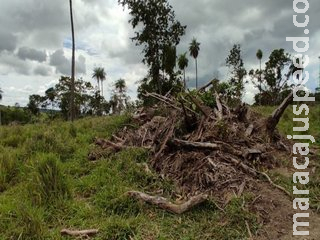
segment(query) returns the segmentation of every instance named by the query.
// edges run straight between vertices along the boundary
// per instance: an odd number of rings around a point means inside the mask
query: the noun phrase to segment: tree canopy
[[[132,17],[129,21],[134,29],[139,29],[135,32],[135,36],[131,38],[137,44],[135,45],[144,46],[142,51],[144,55],[142,62],[149,66],[149,75],[151,79],[147,78],[148,80],[147,84],[151,85],[151,88],[160,93],[163,91],[162,86],[165,78],[161,79],[159,75],[161,69],[165,71],[171,76],[170,72],[173,67],[172,66],[168,67],[168,61],[163,61],[164,59],[168,59],[168,49],[173,50],[179,44],[181,36],[183,36],[185,32],[186,26],[181,25],[181,23],[175,19],[175,14],[171,6],[167,0],[119,0],[118,3],[124,7],[128,7],[129,12]]]

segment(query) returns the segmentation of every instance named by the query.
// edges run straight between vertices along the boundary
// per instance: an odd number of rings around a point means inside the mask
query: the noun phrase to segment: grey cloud
[[[46,60],[46,58],[47,56],[45,51],[41,51],[34,49],[26,47],[20,47],[17,54],[20,59],[25,60],[27,59],[36,61],[41,62],[47,61]]]
[[[76,62],[76,72],[79,74],[86,74],[86,60],[84,56],[80,55],[79,54],[78,60]]]
[[[29,75],[31,74],[30,70],[32,67],[32,65],[27,62],[20,59],[16,56],[11,53],[7,53],[5,54],[0,54],[0,64],[4,66],[5,66],[6,70],[5,74],[14,73],[18,73],[22,75]]]
[[[37,66],[34,70],[33,72],[35,75],[46,76],[50,76],[52,74],[52,70],[51,67],[50,67],[43,65],[39,65],[41,66]]]
[[[56,67],[56,73],[60,73],[66,75],[70,75],[71,73],[71,60],[65,57],[64,52],[62,49],[60,49],[56,51],[50,56],[50,65]],[[75,70],[76,69],[76,74],[85,74],[86,72],[86,58],[81,55],[77,58]]]
[[[56,67],[56,71],[57,73],[61,73],[66,75],[70,75],[70,66],[71,66],[68,60],[64,55],[64,53],[62,49],[55,51],[50,57],[50,65]]]
[[[1,28],[0,31],[0,52],[6,50],[11,52],[15,50],[17,42],[17,38],[13,34],[9,32],[1,31]]]

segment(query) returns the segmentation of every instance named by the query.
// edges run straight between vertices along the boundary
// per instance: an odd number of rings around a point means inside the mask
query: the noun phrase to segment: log
[[[206,149],[219,150],[220,148],[220,146],[218,144],[206,142],[194,142],[177,139],[176,138],[169,141],[169,144],[179,147],[192,148],[197,148]]]
[[[189,210],[195,206],[207,200],[208,199],[208,195],[204,194],[200,194],[196,196],[192,197],[187,201],[181,204],[175,204],[166,199],[166,198],[158,196],[152,196],[141,192],[135,191],[131,191],[127,192],[127,195],[136,199],[141,200],[145,202],[150,204],[155,205],[163,209],[172,213],[179,214],[181,214]]]
[[[80,230],[73,230],[67,229],[63,229],[60,231],[61,235],[78,236],[91,236],[96,234],[100,231],[98,229],[94,229]]]
[[[275,129],[280,119],[288,105],[293,102],[293,90],[283,101],[278,108],[274,110],[274,111],[270,117],[268,117],[266,125],[266,129],[270,137],[272,137]]]

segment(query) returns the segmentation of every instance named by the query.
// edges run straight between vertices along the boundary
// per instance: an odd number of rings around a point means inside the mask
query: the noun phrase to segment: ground
[[[320,222],[319,213],[320,180],[319,151],[311,160],[311,181],[309,185],[312,210],[310,221],[310,237],[292,238],[292,200],[281,191],[273,187],[263,178],[258,180],[248,179],[244,190],[239,198],[236,193],[226,197],[228,204],[221,210],[222,203],[213,198],[181,215],[174,215],[158,208],[130,198],[124,194],[130,190],[137,190],[152,194],[159,194],[173,200],[177,199],[174,182],[154,172],[146,173],[143,163],[148,162],[148,152],[143,149],[128,149],[111,155],[107,155],[96,161],[88,161],[88,153],[95,149],[93,143],[95,137],[108,138],[120,129],[131,124],[126,116],[80,119],[73,124],[64,122],[55,122],[32,125],[4,127],[0,127],[0,226],[0,239],[69,239],[59,235],[62,228],[79,229],[98,228],[99,232],[94,239],[228,239],[248,239],[250,231],[254,239],[320,239],[319,227]],[[268,172],[273,181],[292,192],[292,156],[278,156],[280,166]],[[310,134],[314,134],[318,142],[314,147],[319,146],[319,126],[318,121],[319,107],[314,107],[311,112]],[[280,131],[285,134],[292,134],[292,110],[288,109],[279,125]],[[261,108],[255,110],[267,114],[273,109]]]

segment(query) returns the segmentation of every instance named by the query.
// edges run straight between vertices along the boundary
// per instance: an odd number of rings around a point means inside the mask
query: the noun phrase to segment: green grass
[[[40,124],[20,126],[5,126],[0,128],[0,239],[69,239],[60,235],[60,229],[65,228],[79,229],[96,228],[101,229],[95,239],[185,239],[227,239],[246,239],[248,234],[245,222],[249,224],[250,228],[253,233],[259,228],[256,216],[248,211],[243,203],[250,202],[250,197],[245,194],[240,198],[235,198],[230,201],[224,212],[220,211],[212,200],[198,206],[191,211],[178,216],[164,211],[156,207],[133,200],[124,194],[129,190],[137,190],[147,192],[155,192],[162,189],[165,197],[171,198],[174,186],[170,181],[164,180],[155,174],[147,174],[139,163],[147,161],[148,153],[143,149],[132,149],[120,152],[94,163],[87,161],[87,155],[93,147],[93,137],[110,138],[112,134],[130,121],[126,116],[113,117],[89,118],[78,120],[72,124],[68,122],[56,121],[46,124]],[[281,121],[280,130],[286,134],[288,123]],[[320,130],[315,125],[310,132]],[[315,190],[320,188],[315,183]],[[263,112],[272,111],[266,108]]]

